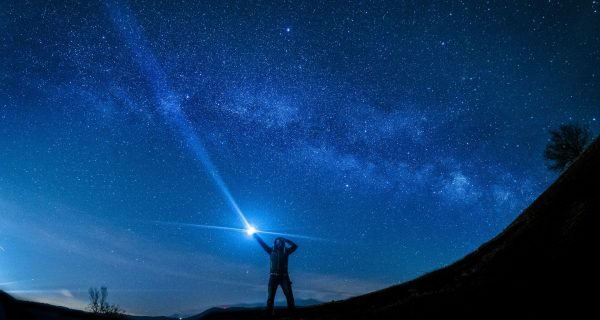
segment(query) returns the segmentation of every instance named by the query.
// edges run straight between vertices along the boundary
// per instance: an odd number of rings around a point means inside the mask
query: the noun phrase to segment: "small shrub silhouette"
[[[96,288],[90,288],[88,292],[89,292],[89,299],[90,301],[87,307],[89,311],[95,314],[103,316],[109,319],[124,319],[123,310],[116,305],[108,303],[107,299],[108,295],[108,291],[106,287],[101,287],[100,289]]]

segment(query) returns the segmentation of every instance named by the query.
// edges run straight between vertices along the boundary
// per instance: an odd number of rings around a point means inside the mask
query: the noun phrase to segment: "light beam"
[[[240,228],[221,226],[209,225],[201,224],[181,223],[175,222],[155,221],[151,221],[154,223],[182,227],[197,228],[218,230],[225,231],[231,231],[245,233],[248,235],[253,235],[254,233],[271,235],[288,237],[304,239],[318,241],[331,241],[322,238],[304,235],[288,233],[284,233],[268,231],[260,230],[251,225],[247,228],[244,229]]]
[[[244,229],[218,226],[183,224],[178,224],[203,228],[244,232],[250,235],[256,233],[286,236],[315,240],[324,240],[316,237],[264,231],[260,231],[250,224],[235,200],[211,159],[200,137],[195,131],[191,123],[181,109],[180,99],[171,89],[166,75],[144,39],[142,30],[135,20],[134,15],[125,4],[118,0],[107,0],[105,4],[113,25],[125,44],[131,50],[133,59],[140,69],[151,86],[161,114],[168,124],[186,141],[188,146],[198,161],[197,165],[208,174],[230,207],[237,215],[243,224]]]
[[[161,113],[167,122],[187,143],[193,153],[200,162],[199,163],[211,178],[229,205],[238,216],[245,227],[249,229],[250,225],[209,156],[202,141],[181,109],[180,98],[171,90],[166,75],[144,39],[142,30],[135,20],[134,15],[126,5],[117,0],[113,1],[107,0],[105,4],[111,18],[112,23],[124,42],[132,52],[133,59],[145,76],[152,88]]]

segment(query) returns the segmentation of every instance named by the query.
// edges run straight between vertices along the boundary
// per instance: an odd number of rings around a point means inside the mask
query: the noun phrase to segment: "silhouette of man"
[[[288,258],[298,247],[295,243],[288,239],[280,237],[275,239],[273,248],[269,247],[256,232],[253,236],[254,236],[261,246],[270,256],[270,275],[268,287],[267,312],[269,316],[273,314],[275,294],[278,286],[280,285],[287,301],[288,309],[293,311],[295,307],[292,288],[288,272]],[[289,247],[285,245],[289,243]]]

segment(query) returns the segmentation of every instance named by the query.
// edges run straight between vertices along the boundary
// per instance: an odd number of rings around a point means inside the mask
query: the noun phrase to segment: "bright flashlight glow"
[[[253,226],[251,225],[250,224],[246,230],[246,232],[248,235],[252,235],[257,232],[256,228]]]
[[[332,241],[327,239],[305,235],[287,233],[273,232],[271,231],[257,230],[254,226],[250,225],[245,229],[232,227],[209,225],[198,224],[182,223],[175,222],[153,221],[148,221],[148,222],[161,224],[164,225],[170,225],[182,227],[187,227],[207,229],[227,231],[243,232],[249,235],[252,235],[256,233],[259,233],[267,235],[284,236],[288,237],[304,239],[316,241]]]

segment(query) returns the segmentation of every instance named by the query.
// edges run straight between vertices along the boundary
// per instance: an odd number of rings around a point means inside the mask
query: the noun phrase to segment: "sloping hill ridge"
[[[563,174],[510,225],[499,235],[462,259],[451,265],[402,284],[351,299],[298,309],[295,316],[299,319],[313,320],[326,319],[360,319],[501,318],[535,319],[546,318],[588,318],[598,310],[593,306],[600,268],[596,258],[599,229],[598,218],[600,214],[600,138],[598,138]],[[47,305],[17,300],[0,291],[0,319],[92,319],[90,315],[83,312]],[[206,320],[233,319],[262,319],[263,311],[259,309],[245,309],[223,310],[213,309],[206,313],[191,318]],[[277,310],[278,318],[288,318],[286,310]]]
[[[594,284],[598,283],[598,244],[600,205],[600,138],[598,138],[566,171],[511,224],[500,234],[467,256],[451,265],[402,284],[347,300],[299,309],[296,315],[302,319],[383,319],[476,318],[521,318],[536,319],[549,317],[588,318],[597,312],[592,300],[596,296]],[[203,319],[252,319],[257,317],[256,312],[225,312],[213,313]],[[287,312],[281,311],[281,316],[285,316]]]
[[[75,310],[64,307],[43,303],[19,300],[0,290],[0,320],[109,320],[114,318],[106,317],[79,310]],[[124,320],[172,320],[176,318],[161,317],[129,316],[121,318]]]

